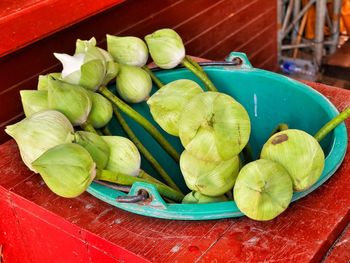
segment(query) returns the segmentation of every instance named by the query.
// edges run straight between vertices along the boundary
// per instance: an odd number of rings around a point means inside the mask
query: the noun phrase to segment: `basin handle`
[[[238,59],[242,60],[241,61],[240,69],[249,69],[253,68],[253,67],[248,58],[246,54],[242,52],[231,52],[225,59],[225,61],[229,62],[233,62]]]
[[[134,182],[127,196],[125,197],[131,197],[131,198],[139,201],[146,202],[150,199],[152,201],[148,203],[149,206],[156,207],[163,209],[167,208],[167,204],[166,203],[159,193],[155,186],[151,184],[143,182]],[[145,195],[145,191],[148,195],[148,196],[145,201],[145,198],[140,198]],[[135,197],[140,197],[139,200]]]

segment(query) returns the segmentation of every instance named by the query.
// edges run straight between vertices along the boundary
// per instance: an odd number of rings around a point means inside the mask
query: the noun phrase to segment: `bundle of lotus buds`
[[[54,53],[55,57],[62,63],[62,71],[39,76],[37,90],[24,90],[20,92],[25,118],[17,123],[6,127],[6,131],[17,142],[22,159],[29,169],[40,174],[48,187],[56,194],[69,199],[84,193],[93,181],[98,182],[105,181],[111,184],[129,186],[136,182],[145,182],[153,185],[167,201],[196,205],[215,202],[235,202],[240,210],[249,217],[256,220],[271,220],[285,210],[291,201],[294,191],[302,191],[312,186],[320,177],[323,171],[325,157],[319,142],[335,127],[350,115],[349,108],[322,128],[314,137],[301,130],[286,129],[272,135],[263,146],[259,160],[252,161],[244,152],[249,152],[251,124],[248,112],[236,99],[219,91],[204,70],[187,55],[181,38],[173,29],[160,29],[142,39],[132,36],[119,36],[107,35],[107,50],[97,47],[96,39],[77,40],[74,55]],[[131,120],[144,129],[178,166],[182,174],[176,177],[163,167],[159,156],[153,156],[143,140],[135,134],[130,124]],[[199,83],[189,79],[178,79],[164,84],[146,64],[151,59],[161,69],[171,69],[181,64],[197,76]],[[146,117],[135,110],[138,103],[151,114]],[[111,120],[117,121],[125,133],[116,132]],[[182,180],[188,188],[178,185]],[[142,166],[147,161],[151,168]]]

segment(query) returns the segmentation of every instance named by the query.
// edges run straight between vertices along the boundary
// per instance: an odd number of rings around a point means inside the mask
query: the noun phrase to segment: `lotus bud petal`
[[[62,63],[63,69],[61,73],[61,78],[72,84],[79,84],[79,83],[81,76],[81,67],[84,63],[85,54],[77,54],[73,56],[67,55],[69,54],[58,53],[54,53],[54,56]]]
[[[117,62],[125,65],[141,67],[145,65],[148,59],[148,50],[146,45],[143,40],[137,37],[129,36],[120,37],[107,34],[106,39],[107,37],[107,49],[114,59]]]
[[[113,108],[111,102],[103,96],[97,93],[91,92],[89,92],[89,95],[92,102],[92,106],[87,122],[91,124],[94,128],[101,128],[107,125],[111,119],[113,115]]]
[[[315,138],[303,131],[294,129],[288,129],[275,134],[265,143],[261,152],[261,158],[272,160],[283,166],[288,172],[292,179],[295,192],[296,191],[302,191],[307,189],[315,183],[319,179],[323,172],[325,156],[321,147]]]
[[[106,51],[103,49],[99,48],[99,50],[104,57],[106,62],[106,74],[102,83],[102,85],[106,85],[113,79],[117,76],[119,70],[119,66],[118,63],[115,63],[112,56]]]
[[[183,109],[190,99],[203,91],[199,85],[195,82],[188,79],[181,79],[169,83],[161,88],[148,99],[147,103],[150,107],[151,114],[156,122],[168,133],[175,136],[179,136],[179,119]]]
[[[239,157],[237,156],[229,160],[225,161],[214,162],[210,162],[198,159],[185,150],[181,155],[180,160],[180,168],[185,180],[186,185],[190,189],[201,193],[208,196],[218,196],[222,195],[231,189],[232,189],[239,171]]]
[[[181,38],[174,30],[170,29],[160,29],[151,34],[146,36],[145,39],[151,56],[157,66],[164,69],[169,69],[173,68],[182,62],[185,56],[185,48],[183,42]]]
[[[149,97],[152,87],[152,81],[150,77],[147,72],[140,68],[132,66],[121,65],[116,81],[116,87],[117,91],[122,98],[126,101],[132,103],[138,103],[145,100]]]
[[[51,109],[57,110],[63,113],[71,122],[74,126],[79,125],[85,123],[89,115],[92,105],[89,95],[87,90],[77,85],[70,84],[59,80],[49,79],[48,96],[48,104]]]
[[[219,202],[223,202],[227,201],[227,198],[223,195],[213,197],[204,195],[198,192],[192,191],[183,198],[182,203],[185,204],[191,204],[208,203]]]
[[[90,132],[83,131],[79,131],[75,133],[75,142],[80,145],[84,147],[90,154],[96,164],[96,165],[98,169],[104,169],[107,165],[110,153],[110,149],[108,144],[98,135]]]
[[[36,112],[32,115],[13,125],[7,126],[5,132],[9,135],[14,138],[19,148],[21,156],[23,161],[30,170],[35,171],[31,164],[35,160],[47,150],[55,146],[63,143],[72,142],[74,138],[73,134],[74,130],[68,119],[60,112],[51,110]]]
[[[293,193],[293,185],[289,173],[279,164],[269,160],[260,159],[249,163],[242,168],[237,178],[234,188],[234,199],[239,209],[247,216],[255,220],[270,220],[276,217],[286,209],[291,201]]]
[[[48,150],[32,163],[33,167],[39,172],[47,186],[57,195],[68,198],[73,198],[78,196],[84,192],[90,185],[96,174],[95,164],[88,151],[78,144],[68,143],[56,146]]]
[[[60,79],[61,77],[61,73],[50,73],[46,75],[39,75],[37,89],[40,90],[47,90],[48,88],[48,79],[51,78],[56,79]]]
[[[62,76],[62,80],[69,83],[74,84],[80,85],[88,89],[93,90],[97,90],[104,80],[106,73],[106,62],[103,55],[98,48],[82,40],[81,44],[77,50],[79,51],[84,50],[84,52],[80,52],[76,53],[72,56],[65,54],[54,53],[55,57],[62,63],[63,67]]]
[[[120,136],[101,136],[109,146],[110,150],[110,155],[109,160],[105,169],[112,171],[121,173],[133,176],[138,176],[140,171],[141,159],[139,152],[135,145],[128,139]]]
[[[30,117],[33,114],[40,111],[49,109],[48,102],[48,92],[45,90],[21,90],[20,93],[23,109],[26,117]]]
[[[92,58],[95,59],[100,59],[101,61],[105,60],[105,64],[104,67],[106,67],[106,70],[104,78],[102,82],[102,86],[107,84],[113,79],[116,77],[118,70],[118,64],[114,62],[113,57],[108,52],[101,48],[97,47],[98,52],[97,53],[95,48],[95,57]],[[82,40],[78,39],[76,43],[76,54],[79,53],[85,53],[88,49],[90,47],[95,47],[96,45],[96,40],[93,36],[90,40]]]
[[[199,159],[207,161],[213,161],[228,160],[239,154],[248,142],[250,134],[250,122],[248,114],[242,105],[229,96],[225,94],[217,92],[204,92],[193,97],[184,108],[181,114],[179,122],[179,136],[183,145],[187,151]]]

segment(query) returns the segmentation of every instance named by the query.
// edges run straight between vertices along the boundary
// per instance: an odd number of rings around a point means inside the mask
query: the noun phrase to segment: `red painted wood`
[[[13,1],[5,1],[1,3],[0,11],[0,38],[7,40],[0,43],[0,57],[13,51],[18,48],[44,37],[53,32],[68,26],[99,12],[121,3],[124,0],[106,0],[102,1],[86,0],[78,0],[74,1],[66,0],[37,1],[29,0],[19,2]]]
[[[42,249],[35,244],[42,245],[55,260],[55,255],[62,255],[68,262],[75,259],[75,254],[66,247],[72,248],[85,259],[99,259],[114,262],[113,259],[129,262],[149,261],[154,262],[248,262],[264,261],[295,262],[319,262],[349,223],[350,217],[350,196],[346,194],[350,191],[350,150],[349,148],[342,166],[323,186],[305,198],[296,202],[284,213],[275,220],[268,222],[256,222],[246,218],[196,222],[163,220],[139,216],[120,210],[98,200],[88,194],[72,199],[65,199],[56,196],[48,190],[38,175],[34,175],[23,167],[15,144],[12,140],[0,146],[0,190],[7,191],[17,216],[22,235],[29,256],[36,260]],[[328,97],[340,110],[350,105],[350,91],[318,84],[308,83]],[[14,253],[15,246],[11,246],[4,250],[5,255]],[[35,243],[34,239],[45,239],[47,244]],[[16,176],[18,182],[5,180],[5,178]],[[0,195],[3,206],[8,207],[10,202],[3,202],[4,195]],[[1,224],[1,231],[7,231],[7,224]],[[14,240],[17,249],[22,245]],[[350,128],[350,120],[346,126]],[[85,244],[85,249],[79,243]]]
[[[347,228],[344,231],[341,236],[333,246],[330,251],[325,260],[324,263],[333,263],[346,262],[350,262],[350,223]]]

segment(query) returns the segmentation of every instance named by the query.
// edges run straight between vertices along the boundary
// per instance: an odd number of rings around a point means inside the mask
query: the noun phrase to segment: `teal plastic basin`
[[[339,113],[331,102],[321,94],[306,85],[281,75],[252,67],[244,53],[232,52],[228,58],[229,62],[238,57],[243,63],[237,67],[230,62],[205,65],[203,67],[220,92],[230,95],[240,102],[245,107],[249,114],[252,127],[250,142],[255,158],[259,157],[260,150],[274,128],[280,123],[287,123],[289,127],[303,130],[313,135],[327,122]],[[151,199],[146,201],[132,204],[116,202],[116,197],[127,194],[92,182],[88,190],[89,193],[109,204],[128,211],[145,216],[181,220],[205,220],[244,216],[233,201],[204,204],[178,204],[166,203],[153,186],[146,183],[135,183],[128,195],[136,195],[140,189],[144,189],[148,192]],[[305,196],[317,188],[330,178],[340,165],[346,153],[347,141],[347,134],[345,124],[341,124],[320,143],[326,155],[324,171],[319,180],[308,190],[294,193],[292,201],[295,201]],[[189,193],[178,166],[143,128],[126,116],[124,116],[135,133],[185,193]],[[190,72],[184,68],[178,68],[171,70],[159,70],[154,73],[165,83],[178,79],[184,78],[193,80],[202,85],[200,81]],[[157,126],[180,153],[183,149],[178,138],[167,134],[153,121],[146,103],[132,105],[139,112]],[[124,135],[117,122],[113,119],[109,128],[117,135]],[[156,177],[161,178],[144,159],[141,164],[143,169]]]

